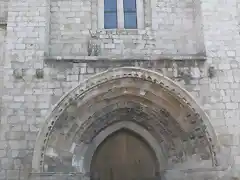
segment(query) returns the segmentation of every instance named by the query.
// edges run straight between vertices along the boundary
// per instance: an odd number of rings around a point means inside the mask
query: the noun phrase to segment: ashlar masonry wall
[[[202,0],[202,10],[204,38],[208,60],[207,62],[216,68],[216,77],[209,81],[209,85],[210,91],[209,96],[205,96],[210,100],[211,105],[208,109],[211,118],[211,122],[214,126],[216,131],[223,146],[230,146],[232,155],[234,159],[233,165],[238,171],[235,175],[239,177],[239,136],[239,125],[240,113],[239,104],[240,100],[239,95],[239,90],[240,84],[239,78],[240,72],[239,67],[239,44],[240,40],[238,23],[239,1],[234,0],[224,1],[215,0],[210,2],[206,0]]]
[[[31,169],[32,156],[37,133],[44,122],[47,114],[63,94],[83,80],[92,75],[112,67],[127,66],[135,66],[147,68],[159,71],[177,81],[195,97],[199,103],[209,115],[222,146],[230,148],[235,160],[232,165],[239,170],[239,116],[240,112],[239,107],[239,53],[240,43],[236,17],[237,11],[237,0],[230,0],[226,1],[216,0],[211,1],[203,0],[193,3],[189,0],[180,3],[173,1],[156,1],[156,11],[152,15],[151,29],[132,31],[114,31],[110,32],[98,30],[97,26],[96,13],[91,13],[91,10],[97,7],[95,1],[68,1],[30,0],[23,1],[11,0],[9,4],[8,20],[6,42],[6,54],[4,64],[2,107],[0,133],[0,179],[18,179],[19,173],[23,176],[26,169]],[[157,61],[114,61],[111,57],[118,56],[124,57],[130,54],[141,57],[150,52],[154,54],[168,53],[177,54],[194,54],[205,50],[203,41],[206,47],[207,57],[205,61],[182,59],[182,61],[161,60]],[[100,38],[101,53],[109,58],[101,62],[96,56],[93,61],[84,58],[73,61],[52,61],[44,56],[78,56],[87,55],[87,45],[89,38],[89,32],[88,28],[92,28]],[[212,66],[214,76],[210,78],[208,72],[209,66]],[[198,10],[196,4],[202,4]],[[202,16],[193,16],[201,12]],[[156,24],[158,29],[154,29]],[[91,22],[91,14],[93,14]]]
[[[87,55],[87,50],[89,31],[91,28],[91,1],[64,0],[64,1],[55,0],[51,2],[51,10],[50,41],[50,55]]]
[[[48,83],[45,81],[38,81],[34,78],[36,69],[43,69],[43,57],[46,45],[45,45],[48,28],[47,21],[49,9],[49,5],[47,1],[37,1],[33,0],[23,1],[13,0],[9,2],[8,11],[8,19],[6,41],[6,48],[4,64],[4,72],[3,83],[1,83],[1,89],[3,89],[1,112],[0,141],[0,162],[0,179],[19,179],[19,169],[22,169],[20,174],[22,177],[23,169],[31,166],[31,155],[33,151],[36,135],[39,127],[35,124],[40,124],[39,119],[45,119],[43,118],[38,118],[41,113],[41,117],[45,117],[45,111],[49,109],[50,102],[45,100],[49,96],[46,92],[38,94],[43,84]],[[36,103],[37,99],[42,102]]]
[[[199,5],[190,0],[180,2],[179,0],[166,1],[154,0],[150,3],[146,1],[143,1],[144,11],[144,17],[140,17],[139,21],[143,21],[144,27],[138,30],[105,30],[101,28],[104,22],[96,15],[102,10],[99,6],[98,0],[88,1],[66,0],[62,1],[58,0],[53,0],[51,3],[51,23],[50,33],[51,37],[50,42],[50,56],[56,56],[60,55],[65,56],[73,55],[71,56],[88,55],[88,44],[92,34],[88,32],[92,30],[97,39],[100,49],[99,55],[106,56],[128,56],[138,54],[142,55],[147,54],[194,54],[202,52],[204,48],[203,46],[197,48],[198,41],[202,41],[202,37],[197,35],[197,31],[201,31],[201,29],[196,30],[200,23],[196,9],[199,9]]]

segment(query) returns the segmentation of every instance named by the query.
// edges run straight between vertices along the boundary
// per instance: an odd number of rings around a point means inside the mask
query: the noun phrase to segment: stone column
[[[240,165],[239,146],[240,122],[240,109],[239,105],[240,101],[240,85],[239,46],[239,31],[237,19],[237,0],[230,0],[226,1],[218,0],[214,0],[210,1],[206,0],[201,0],[201,4],[203,24],[203,29],[206,51],[208,59],[207,62],[208,66],[212,66],[213,74],[214,76],[209,80],[210,93],[206,93],[205,101],[206,99],[205,108],[209,110],[211,121],[218,135],[219,140],[222,146],[227,147],[231,149],[231,153],[234,158],[232,162],[230,157],[228,158],[230,164],[236,164]]]
[[[3,104],[0,129],[0,168],[6,177],[5,179],[19,179],[19,175],[22,176],[22,172],[31,167],[32,155],[36,137],[41,118],[39,117],[45,117],[45,112],[49,107],[49,95],[43,90],[46,78],[40,76],[36,77],[36,71],[41,74],[44,64],[43,58],[48,52],[49,17],[49,4],[48,0],[11,0],[9,2],[8,13],[6,45],[6,51],[5,60],[3,64],[4,69],[3,90],[3,94],[2,98]]]

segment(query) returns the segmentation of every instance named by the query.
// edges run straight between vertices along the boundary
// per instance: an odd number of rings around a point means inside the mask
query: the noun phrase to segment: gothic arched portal
[[[152,148],[157,157],[160,172],[166,169],[173,169],[180,166],[184,167],[189,166],[187,162],[193,162],[197,159],[204,163],[195,162],[191,164],[191,168],[200,164],[206,167],[212,167],[217,165],[217,160],[216,156],[218,149],[217,139],[213,130],[209,122],[209,118],[198,105],[190,94],[168,78],[159,73],[141,68],[125,67],[121,68],[113,69],[98,74],[83,82],[73,89],[58,102],[53,110],[48,117],[44,126],[39,133],[36,144],[32,163],[33,171],[37,172],[48,171],[77,171],[86,173],[90,171],[90,167],[92,156],[99,145],[109,135],[109,131],[115,132],[110,128],[119,123],[123,125],[128,123],[134,124],[138,127],[136,131]],[[102,139],[98,144],[96,139]],[[155,141],[152,144],[148,141]]]
[[[90,172],[93,178],[91,179],[106,180],[121,180],[123,179],[128,180],[146,178],[150,178],[155,177],[159,170],[156,155],[142,137],[126,129],[120,129],[107,137],[97,148],[92,159]]]

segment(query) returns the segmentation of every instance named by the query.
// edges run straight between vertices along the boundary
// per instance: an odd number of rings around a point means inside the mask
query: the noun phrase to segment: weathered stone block
[[[6,172],[3,170],[1,170],[0,173],[0,180],[5,180],[6,176]]]
[[[19,178],[20,174],[18,170],[8,170],[7,173],[7,179],[16,179],[20,178],[20,176]]]
[[[7,132],[6,135],[6,139],[9,140],[21,140],[25,139],[25,133],[23,132]]]
[[[229,146],[233,145],[233,138],[234,138],[232,134],[228,134],[224,135],[225,134],[221,134],[219,135],[218,136],[219,140],[221,144],[225,146]]]
[[[17,140],[10,140],[9,143],[11,149],[26,149],[27,147],[27,141],[23,140],[15,141]]]
[[[2,158],[6,156],[7,155],[6,150],[0,150],[0,158]]]
[[[0,141],[0,149],[3,150],[7,148],[7,141]]]

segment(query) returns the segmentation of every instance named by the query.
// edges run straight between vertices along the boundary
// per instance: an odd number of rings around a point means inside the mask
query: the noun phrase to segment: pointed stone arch
[[[48,162],[54,162],[55,166],[58,162],[64,171],[70,164],[74,170],[78,169],[72,164],[76,151],[77,147],[88,146],[105,130],[112,125],[120,122],[127,121],[132,122],[140,126],[149,132],[153,138],[157,141],[162,153],[166,158],[166,160],[159,160],[160,166],[166,168],[173,168],[182,164],[197,155],[202,161],[206,161],[203,166],[217,166],[217,160],[216,155],[218,151],[218,142],[214,131],[210,123],[207,115],[196,102],[190,94],[170,79],[157,72],[140,68],[126,67],[109,70],[98,74],[81,83],[64,96],[55,106],[48,116],[44,125],[40,131],[36,142],[32,166],[34,172],[44,172],[44,168],[49,166]],[[146,141],[149,138],[145,137]]]
[[[95,152],[101,143],[108,137],[118,131],[125,129],[130,131],[134,133],[143,138],[153,151],[158,163],[159,172],[166,167],[160,167],[159,161],[160,162],[165,162],[162,164],[166,164],[166,160],[167,160],[163,153],[160,145],[156,139],[145,129],[139,125],[135,123],[128,121],[122,121],[117,123],[116,123],[109,126],[103,131],[100,132],[93,140],[90,144],[85,144],[83,143],[75,149],[73,161],[73,163],[79,165],[76,165],[76,168],[81,168],[77,170],[79,171],[77,172],[84,172],[82,173],[90,172],[90,168],[92,160],[92,158]],[[80,162],[81,164],[80,166],[79,164]]]

